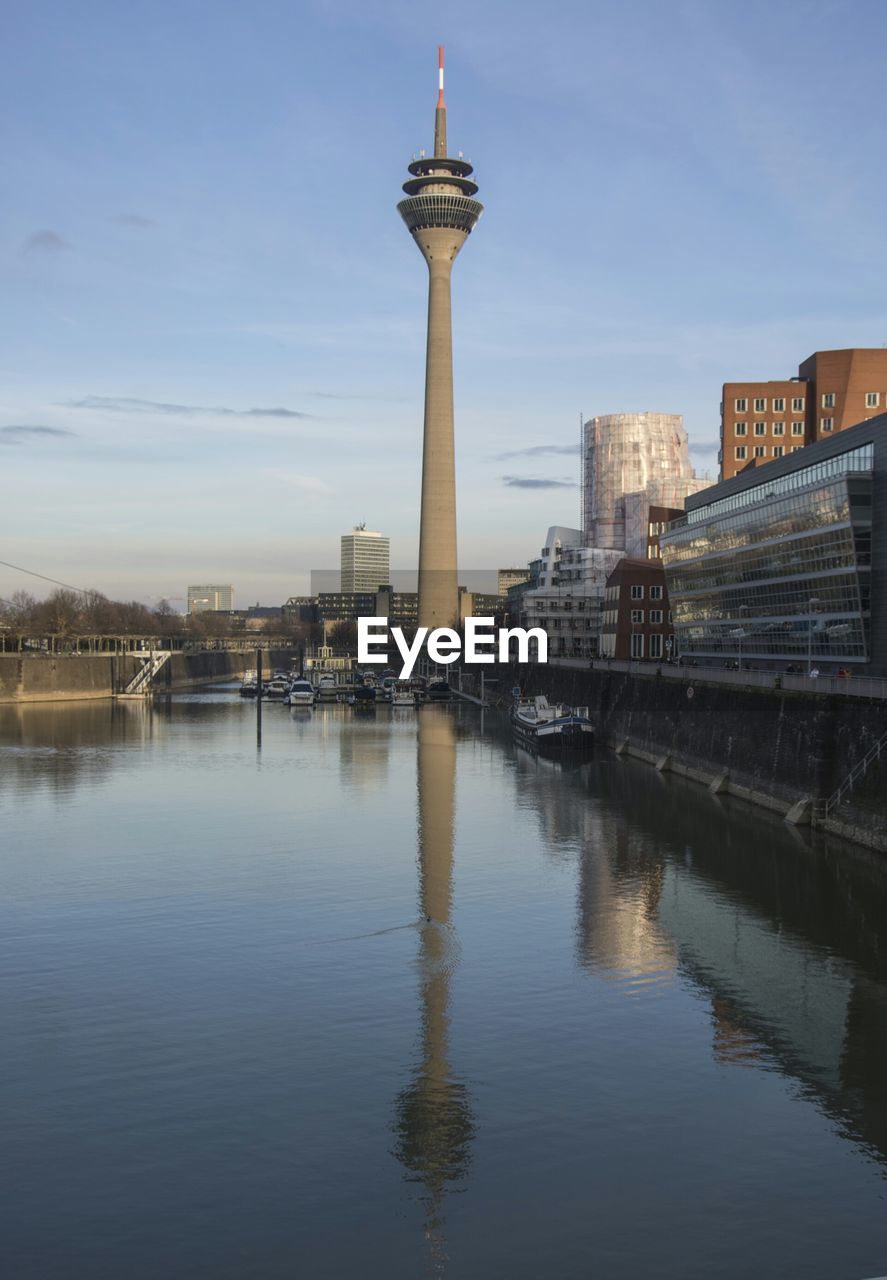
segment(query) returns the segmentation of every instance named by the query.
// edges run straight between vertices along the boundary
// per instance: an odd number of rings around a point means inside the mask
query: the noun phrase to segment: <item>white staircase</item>
[[[144,660],[143,666],[122,692],[117,695],[118,698],[140,698],[147,697],[151,691],[151,686],[154,678],[171,656],[169,650],[156,653],[152,651]]]

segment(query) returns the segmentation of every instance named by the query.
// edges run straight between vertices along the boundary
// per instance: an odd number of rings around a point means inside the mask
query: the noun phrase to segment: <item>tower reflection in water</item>
[[[452,1074],[449,1058],[450,984],[458,958],[458,942],[451,922],[454,845],[456,742],[455,726],[446,708],[427,706],[418,711],[418,753],[417,766],[419,907],[421,916],[418,964],[421,1014],[418,1058],[409,1085],[397,1096],[394,1128],[397,1140],[395,1154],[405,1167],[405,1180],[418,1185],[425,1212],[425,1233],[430,1245],[434,1274],[443,1274],[446,1264],[445,1193],[462,1189],[471,1159],[470,1145],[475,1131],[468,1090]]]

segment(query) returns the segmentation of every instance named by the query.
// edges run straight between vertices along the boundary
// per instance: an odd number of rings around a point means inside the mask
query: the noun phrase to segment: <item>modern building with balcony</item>
[[[887,414],[877,417],[738,475],[686,500],[686,515],[671,523],[659,539],[675,627],[677,651],[684,659],[815,670],[827,673],[843,669],[862,674],[887,675]]]

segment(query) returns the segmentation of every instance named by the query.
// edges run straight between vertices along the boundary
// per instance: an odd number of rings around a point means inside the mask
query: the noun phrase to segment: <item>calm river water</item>
[[[151,708],[129,704],[0,707],[2,1097],[0,1274],[15,1280],[400,1277],[721,1280],[861,1280],[887,1271],[887,862],[790,832],[781,822],[602,752],[578,769],[545,764],[514,748],[501,722],[466,705],[360,715],[337,705],[304,712],[266,705],[258,747],[255,707],[227,689],[179,697]]]

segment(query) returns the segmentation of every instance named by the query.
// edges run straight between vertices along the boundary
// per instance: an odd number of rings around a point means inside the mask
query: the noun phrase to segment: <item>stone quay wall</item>
[[[507,705],[512,686],[520,686],[525,695],[545,694],[549,700],[587,706],[601,743],[644,760],[661,769],[692,778],[719,792],[735,795],[787,815],[800,804],[800,821],[810,820],[810,806],[803,802],[828,799],[887,730],[887,701],[706,682],[698,670],[679,681],[639,673],[533,664],[529,666],[486,667],[486,677],[496,675],[499,700]],[[887,751],[882,752],[837,811],[820,826],[887,852]],[[476,692],[477,669],[465,668],[463,678],[468,692]]]
[[[143,665],[138,655],[0,655],[0,703],[70,701],[94,698],[109,698],[120,692]],[[219,650],[182,653],[174,653],[156,677],[153,688],[156,693],[198,687],[203,684],[238,678],[256,662],[256,651]],[[288,669],[294,656],[294,650],[263,651],[263,671],[267,675],[276,665]]]

